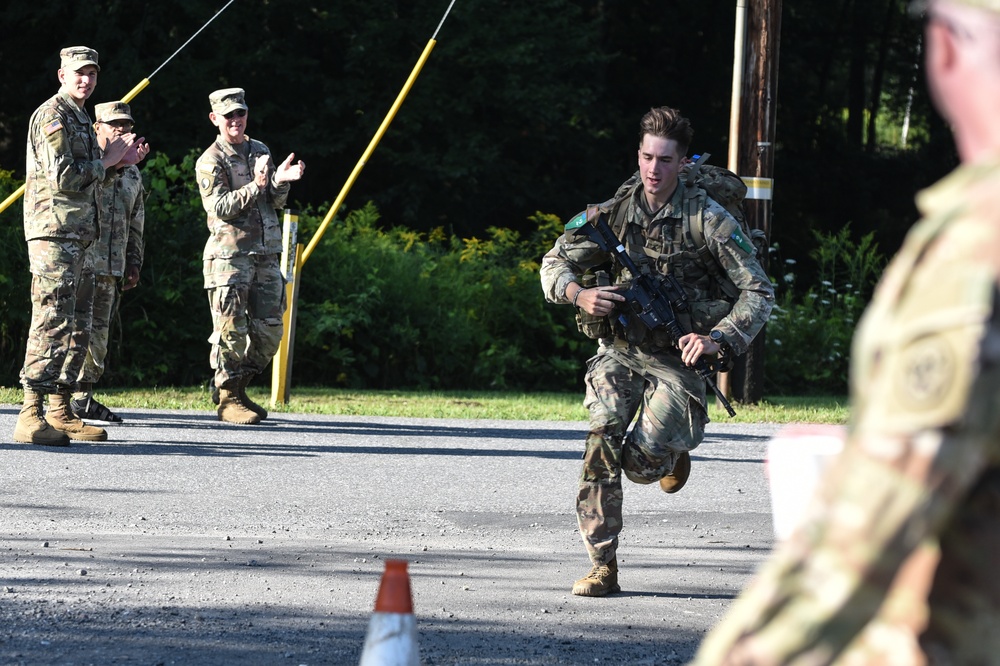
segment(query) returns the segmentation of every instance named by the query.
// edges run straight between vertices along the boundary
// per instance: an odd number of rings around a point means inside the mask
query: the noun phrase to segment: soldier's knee
[[[603,429],[597,429],[590,432],[587,436],[582,481],[587,482],[603,482],[616,479],[620,475],[621,436]]]

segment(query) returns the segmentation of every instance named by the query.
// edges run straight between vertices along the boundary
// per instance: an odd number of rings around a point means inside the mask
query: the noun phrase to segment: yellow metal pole
[[[286,308],[283,314],[283,335],[272,363],[271,405],[287,404],[289,398],[295,328],[299,279],[302,263],[302,244],[297,243],[298,216],[294,210],[285,209],[284,214],[283,245],[281,263],[285,284]]]
[[[22,196],[25,190],[25,185],[23,184],[4,200],[0,205],[0,212],[4,211],[18,199]]]
[[[149,78],[145,78],[140,82],[128,93],[122,98],[121,102],[129,103],[140,92],[146,87],[148,86],[150,82]]]
[[[308,260],[325,231],[342,204],[347,194],[396,114],[434,47],[436,41],[432,38],[428,42],[424,50],[410,74],[404,86],[363,155],[357,163],[332,206],[306,248],[302,262],[303,264]]]

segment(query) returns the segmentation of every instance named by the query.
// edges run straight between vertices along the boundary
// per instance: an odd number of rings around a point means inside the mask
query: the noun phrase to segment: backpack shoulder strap
[[[740,291],[724,271],[708,248],[704,233],[704,209],[707,203],[708,195],[704,189],[695,185],[693,177],[688,177],[685,181],[684,201],[682,215],[682,222],[685,234],[690,235],[699,259],[721,290],[729,299],[734,300],[739,297]],[[700,165],[700,159],[692,169],[697,169]]]

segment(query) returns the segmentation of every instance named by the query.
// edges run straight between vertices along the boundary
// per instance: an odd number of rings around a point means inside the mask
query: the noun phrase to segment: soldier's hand
[[[140,277],[140,272],[138,266],[132,265],[128,265],[126,268],[122,290],[125,291],[132,289],[138,284]]]
[[[254,171],[254,181],[261,189],[265,189],[267,187],[269,178],[268,169],[269,156],[265,155],[261,155],[255,160]]]
[[[149,154],[150,149],[144,137],[136,139],[134,134],[129,134],[122,137],[129,145],[128,149],[120,162],[117,166],[125,166],[137,164],[143,160]]]
[[[596,316],[607,316],[613,311],[617,303],[625,301],[625,297],[618,293],[619,286],[599,286],[581,290],[575,297],[576,306],[589,314]]]
[[[703,336],[695,333],[690,333],[680,338],[678,342],[678,346],[681,352],[681,358],[684,363],[689,366],[694,366],[703,354],[717,354],[720,350],[720,346],[707,336]]]
[[[277,183],[299,180],[304,173],[305,165],[300,159],[296,164],[291,164],[294,159],[294,153],[292,153],[276,168],[275,179]]]
[[[105,168],[107,169],[118,166],[134,141],[126,138],[130,136],[134,138],[134,135],[126,135],[110,139],[105,143],[103,155],[101,161]]]

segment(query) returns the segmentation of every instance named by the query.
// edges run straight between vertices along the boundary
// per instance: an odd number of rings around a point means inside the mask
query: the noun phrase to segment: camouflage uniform
[[[130,165],[119,172],[113,182],[102,189],[100,238],[88,249],[86,269],[94,274],[95,281],[90,342],[80,382],[85,383],[96,383],[103,375],[107,353],[110,322],[117,299],[117,282],[124,277],[126,265],[141,268],[144,254],[143,234],[144,230],[144,191],[141,173],[135,165]]]
[[[94,292],[84,269],[85,250],[97,238],[98,228],[96,200],[106,173],[100,158],[97,140],[88,115],[67,93],[60,92],[40,106],[31,117],[28,131],[24,209],[24,229],[32,278],[32,317],[21,380],[24,387],[39,393],[55,393],[58,385],[70,385],[75,382],[84,362],[89,339],[89,320],[91,304],[86,294]],[[78,299],[78,291],[83,289],[83,297]]]
[[[207,290],[213,321],[211,366],[215,371],[215,383],[218,388],[235,387],[240,380],[262,372],[277,351],[283,332],[282,316],[285,308],[284,280],[280,268],[281,239],[282,231],[276,210],[284,207],[290,188],[290,182],[276,183],[273,176],[264,191],[254,181],[253,166],[258,156],[270,154],[266,145],[247,136],[241,144],[232,145],[220,138],[198,158],[196,168],[199,187],[210,234],[203,253],[204,286]],[[269,161],[269,170],[274,171],[273,162]]]
[[[1000,554],[1000,385],[1000,279],[1000,163],[964,165],[916,199],[924,219],[913,229],[880,283],[857,332],[852,353],[852,421],[845,450],[823,480],[803,526],[775,554],[705,642],[695,660],[697,665],[742,664],[994,664],[1000,653],[1000,587],[995,570]],[[913,636],[923,628],[917,649]]]
[[[600,338],[598,353],[587,363],[585,404],[591,417],[577,504],[579,528],[593,564],[606,564],[614,559],[622,523],[622,470],[633,483],[654,483],[673,470],[678,455],[700,445],[708,419],[705,382],[681,361],[678,350],[665,339],[632,328],[627,331],[618,326],[609,336]],[[639,268],[674,275],[684,287],[691,306],[693,331],[704,335],[717,328],[735,353],[742,354],[770,315],[774,289],[755,256],[755,249],[739,235],[737,221],[716,202],[706,197],[703,206],[704,233],[709,253],[740,291],[735,303],[725,300],[711,270],[700,258],[692,238],[684,230],[685,187],[679,184],[671,200],[654,216],[647,211],[642,186],[634,188],[625,216],[626,247]],[[566,288],[589,270],[609,261],[609,255],[583,236],[561,237],[542,260],[541,279],[546,300],[566,304]],[[626,273],[616,276],[616,283],[627,283],[631,276]],[[637,414],[636,425],[625,434]]]

